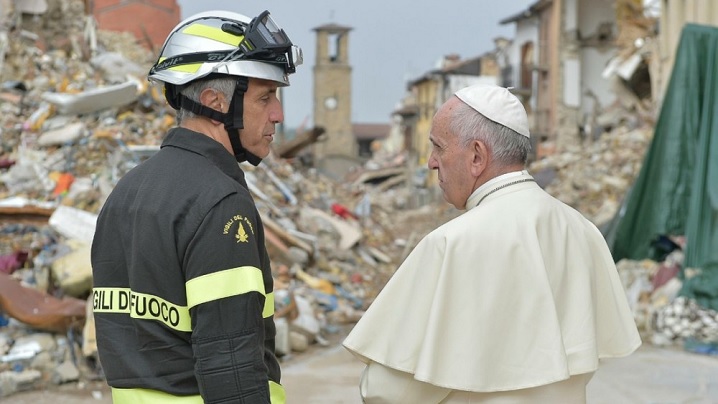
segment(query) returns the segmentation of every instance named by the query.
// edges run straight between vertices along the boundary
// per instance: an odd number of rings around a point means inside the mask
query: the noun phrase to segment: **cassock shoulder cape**
[[[627,356],[639,346],[641,341],[612,257],[599,230],[578,212],[543,191],[527,172],[473,193],[467,204],[470,210],[427,235],[405,260],[345,340],[343,345],[365,362],[374,361],[387,367],[412,374],[416,380],[456,390],[483,392],[514,390],[538,386],[564,380],[573,375],[596,371],[599,358]]]

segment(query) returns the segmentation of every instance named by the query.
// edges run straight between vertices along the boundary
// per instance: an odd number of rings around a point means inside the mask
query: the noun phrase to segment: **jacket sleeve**
[[[270,392],[277,397],[283,393],[279,380],[279,367],[273,352],[274,347],[273,300],[271,296],[271,276],[257,212],[251,200],[240,195],[230,195],[213,207],[201,221],[184,257],[183,267],[185,271],[187,300],[192,321],[192,342],[195,360],[195,371],[201,395],[206,403],[231,402],[270,403]]]
[[[370,362],[365,368],[360,383],[360,392],[363,402],[367,404],[396,403],[394,404],[424,403],[428,404],[439,403],[451,393],[450,389],[439,387],[414,379],[412,374],[389,368],[375,362]]]

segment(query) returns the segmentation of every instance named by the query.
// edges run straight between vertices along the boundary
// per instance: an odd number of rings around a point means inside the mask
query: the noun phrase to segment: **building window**
[[[330,62],[337,62],[339,59],[340,52],[339,50],[340,46],[340,42],[341,34],[329,34],[328,49],[328,54]]]

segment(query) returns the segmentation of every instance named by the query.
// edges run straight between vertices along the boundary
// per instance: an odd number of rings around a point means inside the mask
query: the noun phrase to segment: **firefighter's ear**
[[[224,99],[224,95],[220,92],[212,88],[206,88],[201,92],[199,101],[203,105],[220,112],[225,113],[228,106]]]

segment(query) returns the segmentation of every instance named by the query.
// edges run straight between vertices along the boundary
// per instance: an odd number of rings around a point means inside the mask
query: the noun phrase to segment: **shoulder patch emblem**
[[[235,239],[236,237],[238,243],[241,242],[247,242],[248,238],[249,237],[244,228],[244,227],[241,222],[238,225],[237,234],[236,232]]]
[[[223,229],[223,235],[233,235],[237,243],[245,243],[249,241],[250,235],[254,235],[254,231],[253,226],[251,222],[248,218],[241,215],[234,215],[231,219],[226,222]]]

